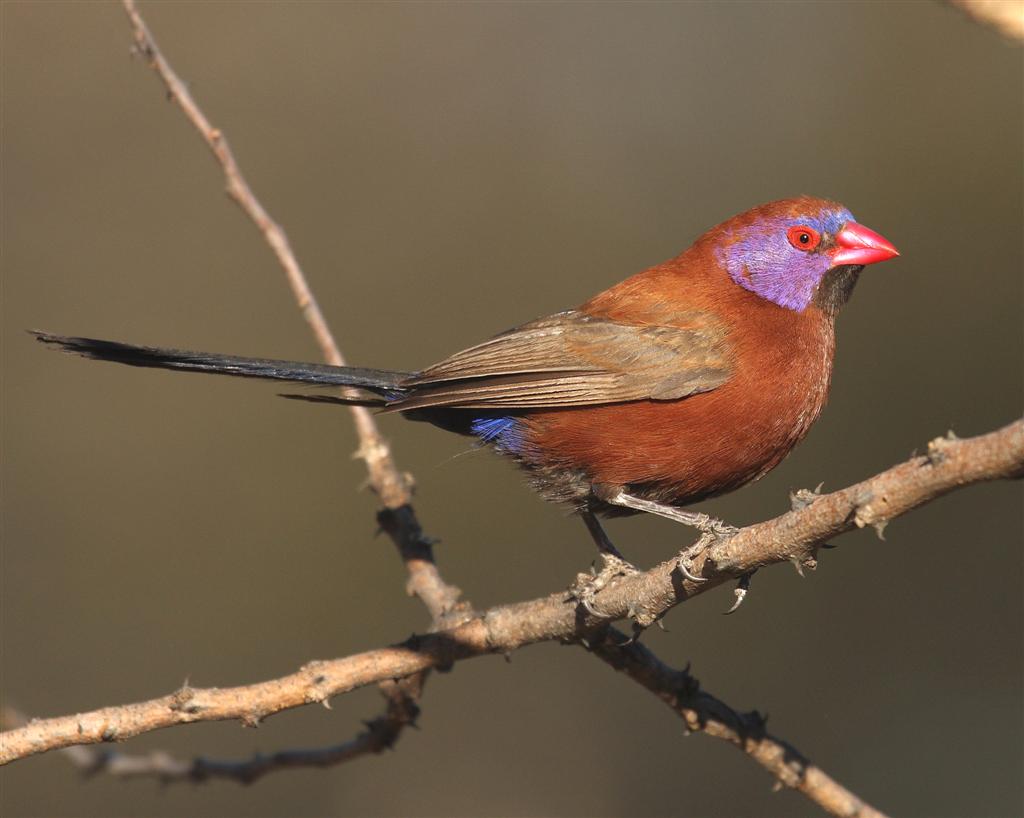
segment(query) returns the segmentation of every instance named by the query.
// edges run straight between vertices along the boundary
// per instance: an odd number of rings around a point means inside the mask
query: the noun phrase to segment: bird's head
[[[713,231],[718,259],[735,283],[765,299],[786,308],[800,312],[812,303],[832,314],[847,301],[863,266],[899,255],[894,246],[880,235],[856,222],[850,211],[838,203],[806,196],[764,204],[732,218]]]

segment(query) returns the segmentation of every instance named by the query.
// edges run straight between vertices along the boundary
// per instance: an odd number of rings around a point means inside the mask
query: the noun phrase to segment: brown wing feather
[[[531,322],[456,354],[403,381],[401,386],[411,390],[410,396],[388,405],[389,412],[440,406],[467,408],[536,408],[593,405],[640,400],[673,400],[716,388],[727,380],[731,370],[724,332],[705,314],[686,314],[686,327],[629,325],[571,310]]]

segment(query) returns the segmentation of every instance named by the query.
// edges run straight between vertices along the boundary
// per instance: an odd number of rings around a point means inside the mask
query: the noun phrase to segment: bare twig
[[[233,761],[209,759],[202,757],[185,760],[159,750],[144,754],[131,754],[90,746],[71,746],[59,750],[77,768],[89,777],[101,773],[121,778],[154,778],[164,783],[184,781],[199,783],[216,778],[233,780],[243,784],[250,784],[272,772],[298,768],[321,768],[333,766],[367,755],[380,753],[393,747],[404,727],[414,725],[419,712],[417,703],[421,694],[422,674],[416,674],[406,679],[381,682],[379,686],[388,703],[384,714],[365,723],[365,729],[352,739],[341,744],[313,749],[295,749],[266,754],[258,753],[245,760]],[[29,722],[24,716],[8,708],[3,713],[4,726],[17,727]]]
[[[327,362],[342,366],[345,360],[296,258],[284,229],[270,217],[247,182],[221,130],[213,126],[165,57],[132,0],[122,0],[131,25],[135,51],[147,61],[166,86],[168,95],[203,138],[223,170],[228,195],[252,220],[284,269],[296,301]],[[397,467],[371,413],[363,406],[351,406],[359,441],[358,455],[366,460],[371,482],[386,509],[397,509],[409,505],[412,500],[412,488]],[[416,584],[417,591],[429,591],[436,583]],[[420,571],[424,566],[412,565],[411,570]]]
[[[961,486],[986,480],[1024,476],[1024,420],[1018,420],[995,432],[961,441],[951,434],[931,441],[924,456],[916,457],[881,474],[843,490],[818,497],[804,507],[767,523],[751,526],[710,549],[707,556],[716,571],[732,574],[745,573],[764,565],[787,560],[812,567],[817,546],[831,537],[854,528],[872,527],[880,533],[890,520]]]
[[[179,723],[233,719],[254,727],[264,718],[283,710],[326,699],[366,685],[404,677],[478,655],[509,652],[540,641],[586,639],[615,619],[630,617],[648,625],[673,606],[762,564],[800,559],[809,563],[815,543],[865,524],[883,523],[956,488],[989,480],[1019,476],[1024,472],[1024,420],[1019,420],[998,431],[971,439],[945,439],[932,445],[928,455],[916,457],[852,487],[824,496],[803,508],[741,530],[734,538],[711,549],[716,567],[707,559],[696,568],[707,572],[708,582],[693,582],[680,576],[676,557],[640,574],[625,577],[600,592],[601,610],[610,614],[606,620],[590,617],[562,593],[534,600],[494,608],[455,627],[407,640],[404,644],[334,660],[312,663],[287,677],[242,687],[222,689],[185,688],[156,700],[38,721],[0,735],[0,764],[61,747],[119,740]],[[743,550],[732,546],[734,540],[744,544]]]
[[[665,665],[655,654],[635,640],[627,640],[620,631],[610,628],[604,639],[592,643],[589,648],[593,653],[614,668],[624,673],[651,692],[682,718],[688,732],[698,732],[727,741],[740,749],[776,778],[777,786],[796,789],[831,814],[851,818],[884,818],[883,814],[863,801],[813,764],[791,745],[766,732],[766,718],[756,711],[741,713],[734,710],[724,702],[703,690],[687,670],[679,671]]]

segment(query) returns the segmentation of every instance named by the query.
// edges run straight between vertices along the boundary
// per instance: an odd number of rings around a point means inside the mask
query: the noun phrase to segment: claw
[[[737,586],[734,590],[736,598],[733,604],[723,615],[730,615],[737,611],[740,607],[745,599],[747,593],[747,589]]]
[[[730,609],[723,614],[728,616],[738,610],[745,600],[751,584],[751,578],[754,572],[750,572],[741,576],[734,591],[736,599]]]
[[[700,583],[708,581],[704,578],[693,574],[689,569],[688,565],[691,563],[692,559],[687,552],[680,555],[677,561],[678,568],[685,578],[693,582]]]
[[[698,541],[680,553],[677,559],[677,566],[684,577],[693,582],[698,583],[707,582],[706,578],[696,575],[690,570],[690,566],[694,558],[705,550],[709,543],[708,541],[714,537],[711,533],[705,532]]]
[[[634,643],[638,642],[639,638],[643,631],[643,628],[638,625],[639,624],[634,623],[632,629],[632,634],[623,641],[617,644],[616,646],[622,648],[628,647]]]
[[[596,592],[591,590],[589,595],[584,591],[584,595],[579,599],[580,603],[589,614],[594,617],[600,619],[610,618],[609,616],[597,609],[593,602],[593,596]]]
[[[717,519],[708,517],[705,514],[706,520],[704,524],[696,527],[704,534],[708,534],[717,539],[729,538],[737,533],[740,529]]]

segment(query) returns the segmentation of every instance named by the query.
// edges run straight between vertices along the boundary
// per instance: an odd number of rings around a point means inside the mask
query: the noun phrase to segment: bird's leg
[[[638,572],[634,565],[628,562],[611,542],[596,516],[591,510],[584,510],[581,515],[604,561],[605,569],[612,568],[620,575]]]
[[[603,562],[602,570],[591,578],[581,574],[570,589],[571,594],[591,615],[603,618],[607,616],[595,608],[594,601],[595,595],[617,577],[637,573],[637,569],[624,558],[611,542],[594,513],[589,508],[579,512],[601,555]]]
[[[681,553],[678,563],[680,570],[691,581],[702,582],[707,580],[692,573],[690,569],[693,559],[703,551],[710,543],[732,536],[738,529],[706,514],[685,511],[675,507],[639,498],[621,490],[601,499],[607,503],[650,513],[667,518],[698,529],[702,535],[696,543]]]
[[[726,537],[736,533],[738,529],[706,514],[694,512],[688,512],[676,507],[647,500],[620,491],[608,497],[601,497],[605,502],[616,505],[650,513],[668,518],[688,526],[696,528],[704,534],[708,534],[715,537]]]

